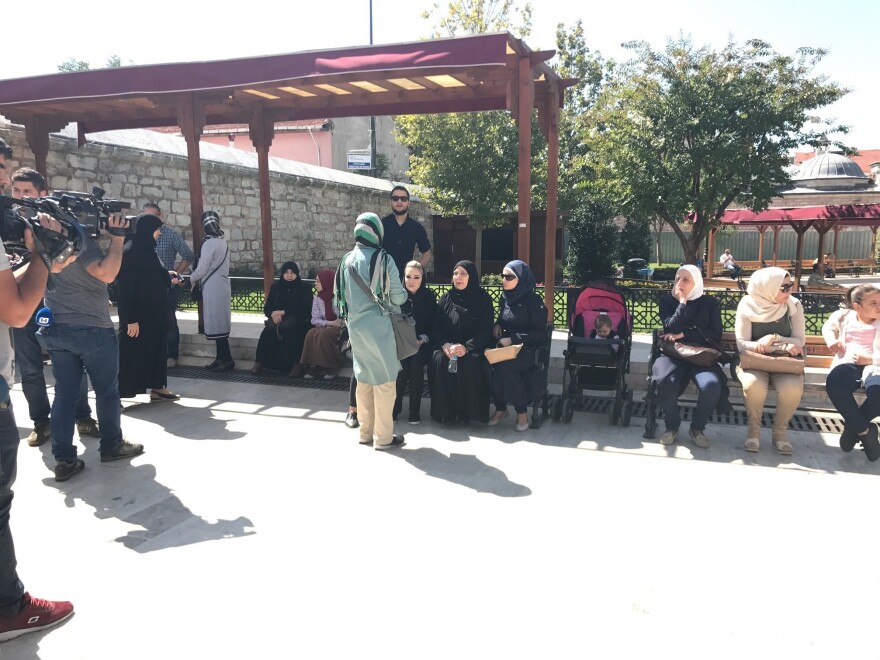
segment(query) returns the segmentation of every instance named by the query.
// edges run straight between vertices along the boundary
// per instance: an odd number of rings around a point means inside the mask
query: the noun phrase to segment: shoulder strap
[[[201,281],[200,286],[204,286],[204,285],[212,275],[216,273],[223,264],[229,252],[229,247],[227,242],[226,250],[223,257],[219,263],[217,267],[216,267]]]

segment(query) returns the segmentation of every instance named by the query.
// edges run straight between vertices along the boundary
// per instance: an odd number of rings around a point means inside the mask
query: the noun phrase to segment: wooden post
[[[876,225],[871,227],[872,235],[872,241],[871,254],[869,255],[869,259],[876,260],[876,252],[877,236],[878,228]],[[872,270],[872,275],[873,273],[873,267]]]
[[[258,160],[258,172],[260,196],[262,251],[264,286],[264,294],[267,295],[274,280],[274,265],[270,186],[268,152],[274,137],[274,123],[267,119],[261,105],[254,112],[249,127],[250,138],[257,152]]]
[[[832,267],[836,274],[837,268],[837,260],[839,255],[838,248],[839,235],[842,228],[836,224],[833,230],[834,232],[833,254]]]
[[[774,267],[778,265],[778,251],[779,237],[781,229],[781,226],[777,225],[773,225],[772,227],[774,234],[774,239],[773,254],[772,258]]]
[[[201,175],[200,150],[199,142],[204,126],[204,112],[201,103],[197,101],[192,93],[186,93],[181,97],[177,111],[178,124],[186,141],[188,166],[191,218],[191,225],[193,237],[193,250],[199,255],[204,234],[201,218],[204,210],[203,191]]]
[[[765,236],[766,226],[758,226],[759,238],[758,253],[758,257],[759,267],[764,258],[764,242]]]
[[[553,323],[554,309],[555,262],[556,252],[556,230],[558,191],[559,126],[559,90],[556,81],[551,81],[546,103],[539,111],[539,116],[547,121],[540,122],[545,129],[545,136],[548,142],[547,200],[546,205],[544,266],[544,300],[548,313],[548,321]]]
[[[519,57],[518,68],[518,105],[517,120],[519,132],[518,151],[518,228],[517,232],[518,242],[518,258],[526,263],[530,262],[530,200],[531,168],[531,125],[532,109],[534,101],[534,90],[531,61],[528,55]]]
[[[47,165],[47,160],[49,149],[49,129],[45,127],[44,123],[38,119],[34,119],[25,125],[25,135],[29,146],[35,158],[35,168],[48,182]]]
[[[792,277],[797,289],[800,290],[800,280],[802,272],[803,249],[804,235],[813,225],[814,221],[810,220],[805,223],[790,223],[797,235],[797,241],[795,267],[795,272]]]

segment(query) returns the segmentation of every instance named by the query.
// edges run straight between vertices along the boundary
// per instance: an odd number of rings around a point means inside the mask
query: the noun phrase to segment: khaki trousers
[[[775,373],[742,369],[737,366],[737,374],[742,384],[748,420],[749,429],[760,429],[762,425],[762,417],[767,394],[771,385],[777,391],[777,404],[772,427],[774,433],[784,433],[801,400],[804,384],[804,377],[800,375]]]
[[[373,440],[376,445],[387,445],[391,443],[393,435],[393,408],[396,397],[396,381],[393,380],[380,385],[369,385],[359,381],[357,385],[356,394],[358,419],[360,424],[359,428],[360,440],[365,441]]]

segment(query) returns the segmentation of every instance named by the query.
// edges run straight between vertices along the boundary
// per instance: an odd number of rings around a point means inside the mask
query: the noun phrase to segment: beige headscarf
[[[750,277],[746,296],[741,299],[737,309],[737,314],[742,314],[752,322],[764,323],[774,321],[782,317],[785,313],[794,314],[799,303],[797,299],[790,295],[785,303],[778,303],[775,299],[785,279],[790,274],[782,268],[774,267],[766,267],[758,270]]]

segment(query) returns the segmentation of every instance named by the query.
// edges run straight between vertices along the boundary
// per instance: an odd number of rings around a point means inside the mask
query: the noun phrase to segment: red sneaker
[[[21,605],[18,614],[11,616],[0,616],[0,642],[10,640],[25,634],[42,630],[56,625],[70,617],[73,613],[73,604],[65,601],[50,601],[31,597],[27,592],[21,599]]]

